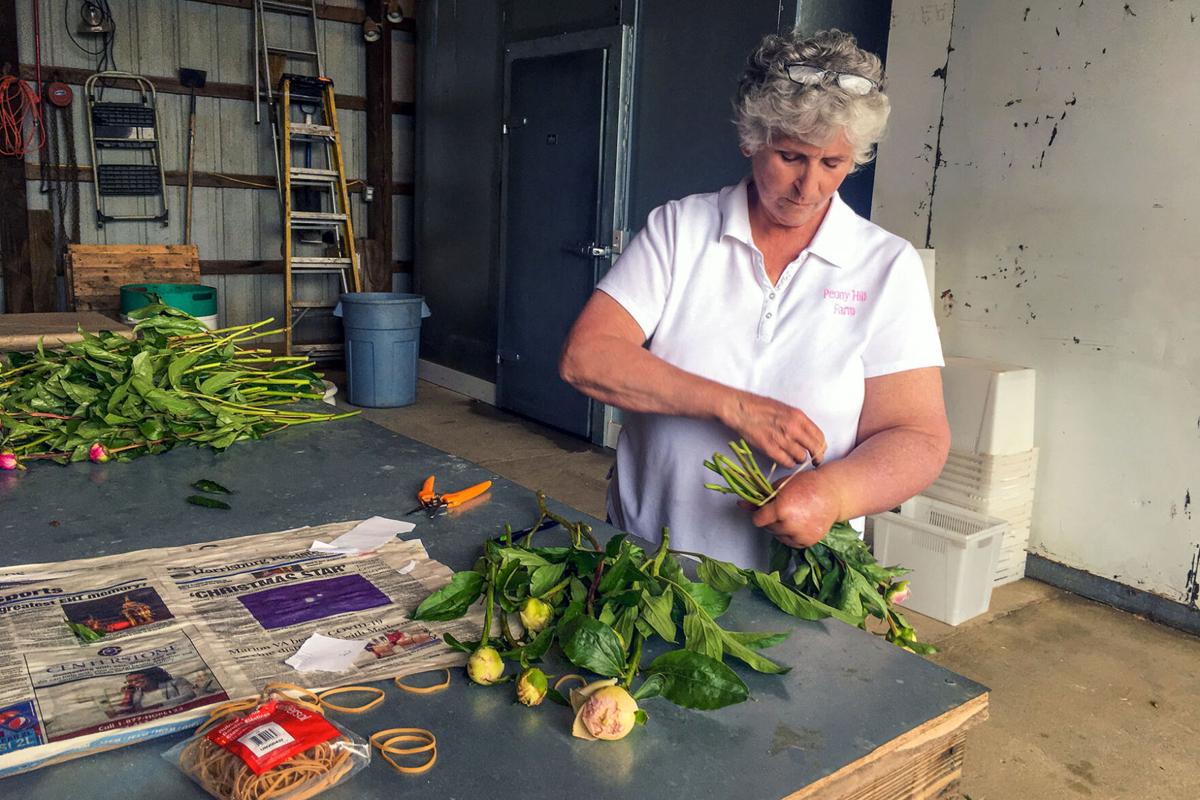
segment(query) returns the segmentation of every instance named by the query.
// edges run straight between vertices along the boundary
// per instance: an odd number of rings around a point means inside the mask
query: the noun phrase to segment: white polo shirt
[[[645,226],[597,287],[620,303],[642,327],[652,353],[681,369],[733,387],[768,396],[803,410],[826,435],[828,461],[843,457],[854,448],[866,378],[944,363],[921,260],[912,245],[855,214],[837,195],[811,243],[772,286],[751,235],[747,201],[748,178],[717,193],[690,196],[652,210]],[[670,526],[673,547],[704,553],[748,567],[765,566],[770,535],[752,525],[747,511],[736,506],[735,498],[703,488],[716,478],[702,464],[735,437],[733,431],[716,421],[626,412],[607,507],[615,525],[652,541],[660,541],[663,526]],[[759,454],[764,471],[771,464]]]

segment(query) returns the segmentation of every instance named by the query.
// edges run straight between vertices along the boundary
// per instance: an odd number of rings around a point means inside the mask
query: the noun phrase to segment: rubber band
[[[414,694],[433,694],[444,690],[450,686],[451,682],[451,671],[447,668],[442,669],[446,676],[443,682],[429,686],[414,686],[404,683],[400,677],[394,678],[394,684],[404,691]]]
[[[571,680],[576,681],[584,686],[588,685],[586,680],[582,675],[571,673],[573,674],[568,674],[561,677],[556,681],[553,687],[555,691],[561,691],[560,688],[564,682]]]
[[[330,689],[316,695],[322,707],[345,713],[354,714],[364,713],[378,706],[386,698],[383,690],[377,687],[361,686],[354,685]],[[343,706],[329,702],[326,698],[339,694],[350,693],[375,693],[379,694],[373,699],[361,705],[355,706]]]
[[[396,770],[404,774],[422,774],[433,767],[437,759],[437,745],[435,735],[430,731],[420,728],[392,728],[375,732],[369,739],[372,746],[378,750],[381,757]],[[430,752],[429,760],[417,766],[403,766],[390,756],[395,755],[413,755]],[[397,742],[423,742],[422,746],[410,748],[398,748],[393,745]]]
[[[303,701],[297,701],[285,693],[290,691],[317,698],[314,693],[291,684],[273,684],[264,689],[262,696],[228,701],[214,708],[208,719],[185,745],[179,755],[179,767],[211,795],[222,800],[306,800],[338,784],[356,766],[351,750],[342,744],[348,740],[343,737],[320,743],[291,757],[284,763],[260,775],[255,775],[239,757],[208,739],[203,732],[216,724],[243,716],[274,695],[282,695],[299,705],[311,705]]]
[[[262,696],[266,697],[272,694],[278,694],[312,710],[321,711],[321,700],[317,693],[295,684],[283,682],[278,682],[265,685]],[[297,698],[288,692],[300,694],[305,699]]]

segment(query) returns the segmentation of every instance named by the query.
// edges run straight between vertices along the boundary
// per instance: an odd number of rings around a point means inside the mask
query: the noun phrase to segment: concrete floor
[[[962,790],[969,800],[1046,800],[1083,797],[1111,800],[1154,798],[1200,799],[1200,640],[1032,580],[1022,580],[994,591],[990,612],[955,628],[913,613],[908,616],[925,639],[941,648],[933,661],[991,687],[990,719],[969,734]],[[407,408],[364,411],[365,418],[415,439],[473,461],[531,489],[541,488],[554,498],[603,519],[606,476],[612,460],[609,452],[422,381],[416,404]]]

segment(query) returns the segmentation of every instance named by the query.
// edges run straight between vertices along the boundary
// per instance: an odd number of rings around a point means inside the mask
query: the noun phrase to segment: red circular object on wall
[[[45,90],[46,99],[51,104],[57,107],[64,108],[70,105],[74,96],[71,89],[67,84],[60,82],[51,82],[46,85]]]

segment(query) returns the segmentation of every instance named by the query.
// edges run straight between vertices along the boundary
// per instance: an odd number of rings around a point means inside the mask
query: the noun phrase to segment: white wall
[[[1037,438],[1041,456],[1031,547],[1048,558],[1179,601],[1189,599],[1189,568],[1200,547],[1200,526],[1191,497],[1200,503],[1200,294],[1195,287],[1200,224],[1194,198],[1200,179],[1200,159],[1195,156],[1200,117],[1195,67],[1200,38],[1200,2],[1008,2],[895,0],[888,68],[897,126],[881,151],[875,191],[875,221],[922,244],[927,227],[937,254],[937,287],[943,344],[948,353],[1021,363],[1038,369]],[[944,63],[951,43],[943,107],[934,102],[944,84],[932,71]],[[942,160],[934,182],[933,155],[940,122]],[[928,11],[943,6],[950,12],[932,20]]]
[[[176,78],[180,66],[206,70],[208,82],[253,85],[252,13],[249,9],[185,0],[109,0],[117,26],[115,44],[118,67],[148,76]],[[193,236],[202,260],[278,260],[281,256],[281,220],[275,189],[197,187],[193,191]],[[198,96],[194,167],[198,171],[273,177],[274,164],[267,110],[263,109],[263,124],[255,125],[253,102]],[[109,223],[102,230],[96,227],[93,185],[80,183],[81,240],[86,243],[181,243],[184,225],[184,186],[167,186],[170,223]],[[219,288],[223,324],[238,324],[283,314],[282,275],[207,275],[204,282]],[[365,50],[359,25],[320,19],[318,33],[326,73],[334,79],[339,94],[365,95]],[[43,79],[48,80],[54,66],[95,69],[95,60],[71,44],[64,25],[77,26],[79,0],[69,2],[71,20],[65,20],[63,0],[40,0]],[[185,170],[189,97],[159,93],[159,120],[165,170]],[[341,109],[338,114],[348,179],[364,179],[366,174],[365,112]],[[414,81],[412,35],[397,33],[394,38],[394,100],[412,101]],[[412,117],[394,116],[394,180],[412,182]],[[411,196],[395,196],[394,259],[411,260],[412,209]],[[76,156],[81,164],[90,164],[83,87],[72,85]],[[33,64],[34,54],[30,3],[17,3],[21,62]],[[365,236],[365,207],[355,191],[351,203],[356,234]],[[138,213],[147,203],[140,199],[112,198],[108,202],[121,213]],[[28,183],[29,208],[47,209],[47,198],[34,180]],[[297,47],[307,30],[294,20],[290,32]],[[359,7],[358,0],[324,0],[329,5]],[[80,41],[84,46],[96,48],[95,40]],[[37,163],[36,152],[27,160]]]

